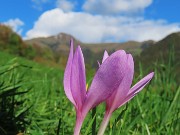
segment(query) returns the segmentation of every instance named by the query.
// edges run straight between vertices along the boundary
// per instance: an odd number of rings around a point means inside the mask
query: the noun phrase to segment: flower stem
[[[102,122],[99,130],[97,135],[103,135],[108,124],[111,116],[111,113],[107,111],[106,112],[104,118]]]
[[[92,135],[95,135],[96,134],[96,116],[95,116],[96,115],[96,107],[95,107],[92,109],[92,119],[94,119],[93,123],[92,123]],[[94,118],[95,117],[95,118]]]
[[[80,135],[80,131],[82,126],[82,124],[84,120],[84,118],[81,114],[77,113],[76,120],[76,124],[74,130],[74,135]]]

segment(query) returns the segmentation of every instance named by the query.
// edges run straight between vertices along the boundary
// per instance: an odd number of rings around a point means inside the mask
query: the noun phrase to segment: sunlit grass
[[[14,105],[15,110],[14,115],[17,116],[22,113],[27,112],[23,118],[27,121],[24,131],[18,131],[26,134],[41,135],[57,134],[68,135],[73,134],[73,130],[75,122],[75,111],[72,105],[66,97],[64,93],[62,79],[63,81],[63,70],[44,66],[35,63],[21,58],[14,58],[10,55],[4,53],[0,53],[0,85],[0,89],[0,93],[9,89],[18,87],[17,92],[23,92],[27,91],[27,93],[16,95],[12,95],[15,101],[24,101],[19,105]],[[154,66],[155,76],[149,85],[139,94],[127,104],[115,111],[105,132],[108,135],[138,135],[142,134],[146,135],[155,134],[163,134],[174,135],[179,133],[180,129],[180,90],[179,85],[175,81],[175,73],[171,72],[173,69],[172,61],[167,65],[163,63],[156,63]],[[83,125],[81,132],[83,134],[91,134],[91,128],[93,121],[90,111]],[[105,110],[103,103],[96,108],[96,133],[103,118],[104,109]],[[147,74],[147,71],[141,67],[140,74],[135,76],[134,83]],[[91,82],[93,71],[88,75],[87,82]],[[2,133],[2,126],[0,122],[0,133]],[[1,96],[0,103],[4,102]]]

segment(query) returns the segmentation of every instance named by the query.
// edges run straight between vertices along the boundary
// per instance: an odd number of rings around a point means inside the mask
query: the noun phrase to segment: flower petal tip
[[[155,73],[154,72],[150,72],[152,73],[149,73],[148,77],[151,79],[153,78]]]

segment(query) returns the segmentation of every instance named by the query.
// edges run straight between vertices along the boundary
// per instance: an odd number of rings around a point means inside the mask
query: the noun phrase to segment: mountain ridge
[[[102,52],[102,50],[106,50],[109,52],[115,51],[116,50],[123,49],[131,53],[138,54],[141,52],[145,45],[146,46],[151,45],[155,43],[156,42],[151,40],[142,42],[133,41],[129,41],[121,43],[84,43],[78,40],[72,36],[68,34],[64,33],[60,33],[54,36],[50,36],[45,38],[44,37],[36,38],[24,41],[28,44],[36,44],[42,47],[49,47],[53,52],[57,54],[58,53],[64,52],[68,53],[69,51],[69,45],[71,38],[72,40],[73,38],[75,47],[77,47],[77,45],[81,45],[81,48],[87,50],[87,49],[93,53],[97,54]]]
[[[91,67],[97,67],[97,60],[101,61],[103,56],[104,50],[107,50],[109,54],[117,50],[122,49],[128,53],[132,53],[136,62],[134,63],[136,64],[140,61],[147,67],[151,67],[151,64],[156,61],[160,60],[160,53],[163,54],[163,58],[167,61],[169,52],[169,44],[173,44],[176,57],[175,62],[180,61],[179,57],[180,55],[180,32],[173,33],[167,36],[161,40],[156,42],[151,40],[142,42],[132,41],[121,43],[84,43],[76,39],[70,35],[65,33],[61,33],[54,36],[46,37],[36,38],[29,40],[23,41],[19,35],[12,31],[9,27],[0,24],[0,50],[33,60],[37,62],[44,63],[53,63],[58,65],[63,68],[66,64],[66,63],[69,52],[70,46],[69,44],[71,39],[73,39],[75,48],[80,44],[85,58],[86,65],[87,64]]]

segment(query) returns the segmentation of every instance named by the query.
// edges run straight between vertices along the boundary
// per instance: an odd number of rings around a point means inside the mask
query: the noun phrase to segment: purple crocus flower
[[[86,83],[85,68],[84,59],[80,46],[78,46],[75,52],[75,54],[73,54],[73,42],[71,39],[71,46],[69,56],[64,75],[64,84],[65,94],[75,107],[76,113],[76,124],[74,130],[74,135],[79,135],[81,127],[85,117],[89,111],[91,109],[96,106],[100,103],[104,101],[112,95],[112,93],[116,91],[121,83],[124,79],[125,74],[126,76],[127,54],[122,50],[117,51],[107,58],[99,68],[96,73],[88,90],[86,88]]]
[[[146,86],[150,81],[154,75],[154,72],[151,73],[146,76],[137,83],[131,88],[130,88],[132,83],[134,72],[134,63],[133,58],[131,54],[127,54],[126,57],[126,62],[124,66],[126,67],[126,72],[122,80],[117,89],[118,90],[114,90],[113,94],[108,98],[107,97],[106,104],[106,110],[103,121],[101,125],[99,130],[98,135],[103,135],[103,134],[108,123],[113,112],[120,107],[126,103],[130,100]],[[103,63],[111,57],[111,55],[110,57],[106,51],[105,50],[104,56],[102,62]],[[124,64],[123,62],[122,64]]]

